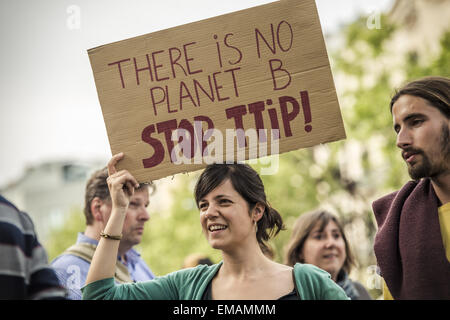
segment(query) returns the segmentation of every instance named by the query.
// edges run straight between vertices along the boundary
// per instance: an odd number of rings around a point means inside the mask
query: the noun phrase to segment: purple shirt
[[[61,284],[67,288],[69,294],[68,299],[78,300],[82,299],[81,287],[85,285],[87,274],[91,263],[79,257],[69,254],[62,254],[53,260],[51,264],[56,273]],[[155,276],[136,250],[131,249],[125,253],[127,263],[127,267],[131,277],[134,282],[152,280]],[[97,240],[87,237],[82,233],[78,233],[77,243],[88,243],[96,245],[99,244]],[[121,261],[120,256],[117,260]]]

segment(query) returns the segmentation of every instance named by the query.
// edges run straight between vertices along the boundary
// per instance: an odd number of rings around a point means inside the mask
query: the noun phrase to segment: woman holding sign
[[[113,279],[119,241],[126,210],[131,196],[138,185],[137,180],[126,170],[116,171],[115,165],[123,158],[123,152],[112,157],[108,165],[109,176],[108,181],[112,202],[112,213],[93,258],[83,292],[83,299],[119,299],[194,300],[207,299],[232,300],[261,299],[267,300],[284,299],[288,300],[307,299],[348,299],[344,292],[330,277],[328,273],[312,265],[300,264],[290,267],[274,262],[262,254],[265,243],[272,235],[276,235],[283,227],[282,217],[267,202],[263,184],[259,176],[250,166],[243,164],[216,164],[207,166],[201,175],[195,187],[195,198],[200,211],[200,220],[205,237],[212,247],[222,251],[223,261],[211,266],[203,265],[174,272],[150,281],[130,284],[115,284]]]

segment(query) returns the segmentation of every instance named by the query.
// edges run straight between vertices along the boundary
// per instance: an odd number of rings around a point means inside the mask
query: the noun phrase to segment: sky
[[[88,49],[101,45],[251,7],[268,3],[274,0],[229,0],[225,1],[205,0],[124,0],[0,0],[0,151],[0,188],[21,177],[26,168],[46,161],[63,160],[88,161],[92,159],[105,159],[105,165],[111,154],[105,126],[87,53]],[[368,15],[387,11],[392,7],[394,0],[316,0],[323,33],[334,35],[342,25],[351,21],[361,14]]]

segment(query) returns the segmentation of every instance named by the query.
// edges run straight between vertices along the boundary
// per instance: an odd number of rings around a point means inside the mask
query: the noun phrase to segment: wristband
[[[105,238],[107,239],[116,240],[120,240],[122,239],[122,235],[110,235],[101,231],[100,234],[100,236]]]

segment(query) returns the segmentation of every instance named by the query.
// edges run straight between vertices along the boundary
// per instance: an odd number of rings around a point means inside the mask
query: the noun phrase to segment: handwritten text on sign
[[[238,148],[248,149],[247,159],[262,156],[249,152],[266,142],[277,143],[276,154],[321,143],[346,138],[314,1],[300,1],[281,1],[122,41],[88,50],[113,155],[121,150],[127,155],[122,164],[141,181],[160,178],[178,172],[196,170],[206,165],[209,161],[179,162],[178,157],[183,154],[184,159],[199,159],[215,154],[214,161],[219,162],[228,154],[235,154],[234,143],[236,137]],[[257,146],[253,146],[248,135],[251,128],[257,136]],[[226,129],[235,131],[230,148]],[[219,140],[218,133],[227,138]]]

